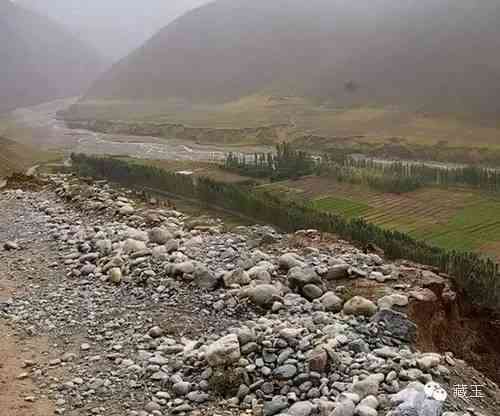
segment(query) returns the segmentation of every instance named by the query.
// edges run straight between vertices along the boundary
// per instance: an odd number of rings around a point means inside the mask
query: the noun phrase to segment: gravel
[[[116,189],[102,180],[88,184],[66,175],[52,175],[46,188],[38,192],[4,191],[0,196],[0,207],[5,214],[0,227],[0,239],[5,250],[0,253],[0,272],[5,270],[21,279],[26,291],[0,303],[0,317],[16,326],[27,336],[48,336],[57,347],[49,363],[31,363],[19,377],[31,377],[45,394],[56,403],[56,414],[72,415],[81,408],[86,415],[113,415],[228,414],[310,416],[440,415],[444,412],[443,403],[426,393],[424,386],[433,380],[446,384],[449,377],[449,362],[440,354],[423,354],[413,349],[416,327],[404,314],[409,295],[388,286],[384,297],[371,300],[361,296],[348,297],[338,282],[342,279],[382,280],[383,275],[398,280],[399,265],[385,262],[376,254],[366,254],[344,243],[298,249],[288,248],[288,237],[267,226],[239,227],[228,233],[220,220],[191,218],[179,212],[138,203],[130,192]],[[448,409],[448,416],[465,415],[466,409]],[[50,377],[53,368],[62,368],[64,377]],[[313,229],[300,232],[314,239],[319,233]]]

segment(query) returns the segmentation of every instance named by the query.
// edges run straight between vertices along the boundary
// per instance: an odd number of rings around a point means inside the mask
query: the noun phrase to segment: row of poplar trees
[[[73,154],[72,158],[74,167],[80,175],[104,178],[127,186],[131,186],[151,192],[167,192],[190,198],[195,198],[203,202],[235,211],[259,221],[275,225],[284,231],[292,232],[297,230],[314,228],[324,232],[334,233],[341,238],[363,245],[374,244],[384,250],[386,256],[393,259],[402,258],[433,266],[455,278],[464,295],[473,303],[479,306],[500,310],[500,283],[498,265],[490,259],[485,259],[474,253],[467,253],[445,250],[416,240],[401,232],[386,230],[360,219],[348,220],[334,214],[317,211],[312,207],[271,196],[255,193],[247,186],[217,182],[207,178],[195,178],[170,172],[154,167],[142,165],[115,158],[105,158]]]

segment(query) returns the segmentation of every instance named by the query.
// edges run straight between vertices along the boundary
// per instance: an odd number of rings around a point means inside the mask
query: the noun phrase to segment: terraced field
[[[401,195],[376,192],[365,186],[339,183],[327,178],[309,177],[294,181],[289,181],[260,186],[260,190],[270,191],[289,198],[308,201],[318,209],[336,213],[348,218],[362,217],[368,221],[388,229],[403,231],[417,238],[448,249],[480,251],[500,259],[500,195],[496,196],[465,188],[444,189],[432,187]]]

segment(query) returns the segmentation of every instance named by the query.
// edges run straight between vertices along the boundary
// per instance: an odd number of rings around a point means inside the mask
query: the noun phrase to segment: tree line
[[[256,153],[252,155],[229,153],[225,158],[224,169],[246,176],[260,178],[268,178],[273,181],[293,179],[312,174],[334,178],[339,181],[355,184],[365,184],[372,188],[383,192],[402,193],[414,191],[424,186],[432,185],[445,186],[469,186],[489,191],[500,192],[500,170],[478,166],[433,166],[425,163],[380,161],[372,159],[356,158],[345,155],[325,154],[320,157],[315,157],[306,152],[294,149],[292,145],[288,143],[277,144],[276,152],[262,153]]]
[[[424,163],[404,162],[398,161],[390,162],[371,159],[355,159],[348,156],[342,165],[355,169],[367,170],[375,172],[381,172],[386,175],[392,175],[404,178],[412,178],[422,185],[457,186],[469,186],[496,192],[500,191],[500,170],[486,167],[470,165],[464,166],[434,166]]]
[[[226,156],[224,167],[226,170],[246,176],[258,178],[268,178],[273,181],[297,178],[314,173],[316,166],[314,159],[306,152],[294,149],[291,144],[285,142],[276,145],[276,152],[258,153],[251,155],[244,154],[230,153]]]
[[[127,186],[131,185],[152,188],[173,193],[242,213],[257,220],[274,225],[287,232],[313,228],[325,232],[333,233],[344,239],[363,245],[374,244],[384,250],[386,256],[395,259],[402,258],[433,266],[455,278],[459,288],[472,304],[482,307],[500,310],[500,282],[498,265],[490,259],[483,258],[475,253],[451,251],[429,245],[400,232],[387,230],[360,219],[347,220],[335,214],[319,211],[308,205],[282,199],[276,196],[268,195],[263,196],[242,185],[217,182],[207,178],[195,178],[166,171],[156,167],[141,165],[115,158],[107,158],[73,154],[72,158],[74,168],[80,175],[104,178]]]
[[[312,174],[331,177],[341,182],[346,182],[354,184],[365,184],[375,189],[385,192],[401,193],[408,192],[418,189],[421,185],[421,181],[411,176],[400,176],[395,172],[370,169],[363,169],[347,163],[339,163],[337,159],[328,154],[321,157],[315,157],[306,152],[294,149],[290,143],[283,143],[276,146],[276,152],[246,154],[229,153],[226,157],[224,164],[224,169],[245,176],[257,178],[267,178],[274,181],[293,179]]]
[[[365,184],[371,188],[382,192],[395,193],[399,194],[414,191],[420,188],[423,184],[421,180],[417,177],[400,175],[396,172],[390,170],[386,171],[359,167],[348,163],[347,160],[341,164],[331,159],[327,156],[324,156],[316,167],[316,175],[333,178],[339,182],[345,182],[353,184]]]

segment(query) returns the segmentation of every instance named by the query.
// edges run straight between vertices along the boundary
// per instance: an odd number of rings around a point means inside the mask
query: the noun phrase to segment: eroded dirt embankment
[[[458,292],[456,297],[450,297],[445,290],[444,285],[434,283],[428,287],[436,295],[427,301],[414,301],[409,304],[409,315],[418,326],[417,339],[417,346],[424,351],[438,351],[442,352],[451,351],[458,357],[466,361],[498,383],[500,382],[500,316],[490,311],[480,310],[467,303]]]
[[[137,122],[133,122],[106,120],[65,120],[66,125],[72,129],[83,129],[99,133],[154,137],[173,138],[201,143],[212,143],[225,144],[246,143],[271,144],[283,139],[290,126],[286,125],[276,125],[246,128],[214,128],[194,127],[186,126],[182,124]]]

